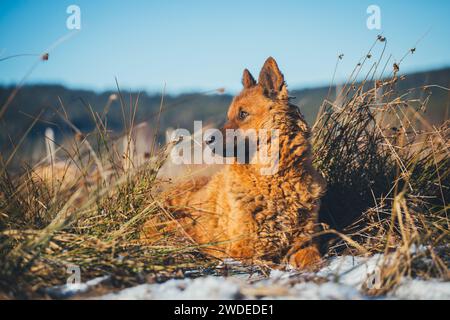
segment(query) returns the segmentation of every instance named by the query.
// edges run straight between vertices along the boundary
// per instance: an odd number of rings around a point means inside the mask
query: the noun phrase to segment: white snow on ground
[[[261,298],[266,299],[372,299],[361,292],[362,285],[377,285],[377,266],[383,257],[382,255],[375,255],[369,258],[345,256],[337,257],[330,260],[327,266],[315,273],[301,274],[295,271],[286,271],[272,270],[269,277],[265,278],[261,276],[245,274],[227,277],[217,276],[206,276],[198,278],[173,279],[162,283],[140,285],[94,298],[97,299],[251,299]],[[404,279],[394,291],[383,297],[376,297],[380,299],[450,299],[450,282],[443,282],[436,280]],[[91,280],[84,284],[57,287],[51,290],[61,290],[63,296],[83,292],[107,279],[103,277]],[[320,281],[310,281],[311,276]],[[227,262],[231,264],[236,264],[236,262]]]
[[[110,294],[100,297],[102,299],[194,299],[235,299],[239,293],[242,284],[238,279],[208,276],[196,279],[170,280],[161,284],[146,284],[122,290],[118,293]]]
[[[422,299],[439,300],[450,300],[450,282],[442,282],[434,280],[429,280],[427,281],[414,279],[410,279],[403,282],[395,291],[392,296],[393,296],[399,299],[403,299],[418,300]]]

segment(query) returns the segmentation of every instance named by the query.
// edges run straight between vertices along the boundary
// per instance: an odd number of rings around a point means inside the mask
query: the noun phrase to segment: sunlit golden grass
[[[60,147],[58,151],[67,161],[45,162],[25,169],[21,175],[12,177],[6,168],[2,168],[0,203],[1,208],[0,225],[0,287],[8,296],[27,297],[44,294],[44,288],[65,283],[68,276],[66,272],[68,264],[81,267],[83,279],[87,280],[93,277],[108,274],[112,276],[111,283],[120,287],[133,283],[143,282],[148,277],[157,274],[158,279],[172,277],[182,270],[209,266],[210,262],[202,256],[192,243],[176,235],[162,235],[150,245],[143,245],[139,240],[140,227],[151,216],[164,215],[158,195],[159,183],[156,179],[156,175],[167,155],[167,147],[160,148],[152,154],[151,161],[140,167],[134,167],[130,158],[130,149],[120,154],[97,116],[97,131],[85,137],[74,127],[76,135],[70,149]]]
[[[323,234],[332,234],[334,238],[328,237],[328,255],[344,252],[354,254],[385,253],[380,269],[381,283],[377,288],[366,289],[368,294],[384,294],[398,285],[402,278],[407,276],[434,277],[446,280],[450,278],[449,267],[449,224],[448,211],[449,207],[450,165],[449,161],[450,121],[444,121],[440,127],[431,126],[425,119],[424,112],[427,106],[428,94],[422,99],[409,98],[414,90],[426,90],[426,87],[414,89],[401,96],[396,90],[396,84],[403,79],[396,76],[398,65],[392,78],[363,84],[356,88],[350,83],[341,92],[340,105],[325,101],[316,123],[314,141],[316,165],[328,181],[328,191],[323,200],[322,220],[332,227],[331,231],[324,230]]]

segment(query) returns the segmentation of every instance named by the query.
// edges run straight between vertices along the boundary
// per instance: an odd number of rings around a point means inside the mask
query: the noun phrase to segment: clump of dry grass
[[[321,221],[335,230],[323,232],[328,245],[328,254],[332,255],[344,251],[353,254],[385,253],[379,272],[381,281],[376,288],[366,288],[369,294],[383,294],[394,288],[404,276],[437,277],[446,280],[450,279],[449,266],[449,221],[448,214],[450,195],[450,165],[449,161],[450,121],[446,121],[439,127],[431,126],[425,119],[424,114],[429,97],[426,87],[399,92],[396,84],[404,78],[398,76],[399,67],[396,63],[391,77],[374,81],[364,81],[357,86],[351,80],[342,90],[334,103],[325,100],[314,128],[314,141],[316,165],[328,181],[328,190],[322,202]],[[418,90],[423,92],[419,95],[414,95]],[[372,74],[372,68],[366,79]],[[414,96],[422,96],[421,100]]]
[[[159,183],[156,179],[157,173],[168,153],[168,148],[156,149],[149,162],[139,167],[134,167],[127,149],[122,155],[117,151],[107,130],[98,116],[94,115],[97,122],[97,131],[85,137],[76,129],[72,150],[59,150],[68,161],[46,164],[26,168],[20,176],[12,177],[6,167],[2,168],[0,180],[0,288],[3,293],[15,297],[45,296],[49,287],[65,283],[68,277],[67,268],[73,265],[80,267],[82,279],[87,280],[97,276],[110,275],[110,282],[115,288],[147,281],[156,281],[182,274],[184,270],[208,268],[212,260],[205,258],[191,242],[174,234],[162,235],[150,245],[145,245],[138,241],[141,227],[150,216],[164,215],[158,195]],[[132,121],[128,127],[134,127]]]

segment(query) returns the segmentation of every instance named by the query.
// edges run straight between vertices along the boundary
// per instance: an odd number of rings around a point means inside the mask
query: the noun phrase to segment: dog
[[[257,133],[262,130],[277,130],[278,134],[277,138],[269,137],[266,142],[277,142],[278,148],[268,147],[278,154],[276,160],[277,169],[271,174],[260,174],[263,164],[256,161],[249,161],[255,157],[246,153],[246,161],[223,166],[222,170],[210,177],[199,177],[193,180],[178,184],[167,193],[166,208],[172,212],[178,226],[197,243],[202,245],[203,251],[218,258],[231,258],[251,263],[260,262],[274,264],[287,263],[298,269],[310,268],[320,262],[320,253],[312,235],[316,232],[320,199],[325,191],[325,181],[312,164],[313,157],[309,139],[311,134],[308,126],[298,108],[290,103],[287,86],[275,60],[270,56],[263,65],[257,82],[248,70],[244,70],[242,79],[243,89],[233,100],[228,110],[227,121],[221,131],[254,129]],[[144,228],[144,235],[150,236],[154,229],[154,223],[150,222]],[[236,152],[222,152],[223,156],[236,157]],[[225,138],[222,143],[224,148],[220,148],[217,144],[213,149],[224,149],[229,140]],[[260,148],[260,140],[256,144],[256,149]],[[214,139],[206,142],[211,145]]]

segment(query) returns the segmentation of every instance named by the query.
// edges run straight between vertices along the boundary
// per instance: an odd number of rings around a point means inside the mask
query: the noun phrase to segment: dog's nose
[[[210,145],[214,143],[215,141],[215,137],[216,136],[212,135],[210,136],[205,139],[205,143],[208,145]]]

